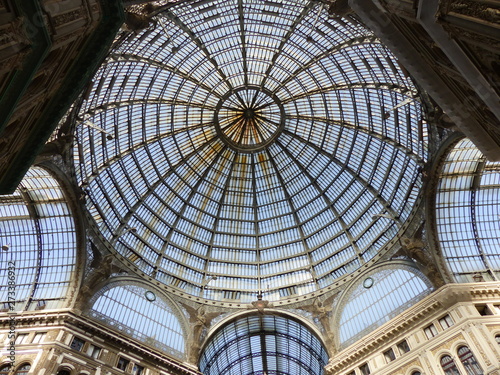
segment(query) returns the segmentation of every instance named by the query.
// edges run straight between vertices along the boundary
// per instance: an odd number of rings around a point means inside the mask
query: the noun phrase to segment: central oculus
[[[255,152],[263,149],[273,142],[283,129],[285,116],[283,107],[279,99],[273,93],[259,87],[250,86],[236,89],[229,92],[223,96],[217,105],[214,120],[217,132],[221,139],[233,149],[237,151],[246,152]]]

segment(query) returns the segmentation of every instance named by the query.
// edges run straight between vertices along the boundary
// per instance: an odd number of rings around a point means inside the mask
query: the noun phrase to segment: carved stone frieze
[[[387,374],[388,375],[403,375],[407,373],[410,368],[417,367],[421,368],[423,367],[421,362],[420,359],[417,358],[400,367],[398,367],[398,369]]]
[[[470,338],[479,352],[479,353],[485,362],[487,366],[491,366],[493,364],[492,363],[489,359],[483,348],[479,343],[474,333],[475,332],[468,332]],[[489,340],[486,340],[486,342],[489,342]]]
[[[467,16],[478,19],[479,22],[485,20],[496,23],[500,21],[500,10],[494,7],[486,2],[482,2],[471,0],[450,0],[446,1],[442,1],[440,5],[439,11],[441,16],[450,14],[455,13]]]
[[[426,275],[436,288],[444,285],[444,281],[431,256],[426,252],[425,247],[426,247],[422,240],[418,238],[411,238],[405,237],[401,239],[402,245],[402,249],[410,258],[414,259],[422,272]]]
[[[446,341],[431,349],[431,351],[434,356],[440,351],[445,349],[446,350],[451,351],[452,346],[453,346],[456,341],[461,340],[466,341],[465,338],[462,333],[459,333],[455,335],[446,340]]]
[[[77,9],[72,11],[58,15],[52,18],[52,22],[55,27],[59,27],[60,26],[85,17],[85,15],[83,9]]]
[[[82,311],[89,307],[87,305],[94,292],[97,285],[103,281],[107,279],[111,276],[113,272],[117,270],[117,267],[113,265],[113,255],[105,255],[101,260],[99,264],[89,275],[86,280],[84,285],[80,288],[75,306],[76,311]]]
[[[18,52],[14,55],[4,60],[0,61],[0,71],[6,71],[4,70],[13,71],[21,67],[22,64],[27,55],[32,51],[29,47],[25,47],[20,51]]]
[[[189,321],[191,328],[188,339],[188,346],[189,350],[187,354],[188,362],[193,363],[197,363],[201,347],[209,328],[212,324],[212,320],[220,315],[220,312],[207,312],[205,306],[201,305],[196,309],[194,309],[190,306],[183,304],[184,309],[189,313]]]
[[[26,46],[32,44],[26,32],[25,23],[25,18],[21,17],[18,17],[7,26],[9,27],[1,28],[0,31],[0,47],[13,42],[20,44],[22,46]]]
[[[335,338],[334,333],[332,328],[333,324],[333,320],[332,316],[333,312],[333,301],[337,295],[335,294],[328,298],[323,302],[319,297],[314,299],[310,304],[299,307],[299,309],[309,312],[312,316],[314,323],[319,326],[322,332],[325,343],[330,355],[332,355],[336,352],[335,343]]]
[[[329,2],[330,4],[328,10],[329,14],[337,16],[345,16],[353,13],[353,11],[350,7],[348,3],[348,0],[333,0]]]

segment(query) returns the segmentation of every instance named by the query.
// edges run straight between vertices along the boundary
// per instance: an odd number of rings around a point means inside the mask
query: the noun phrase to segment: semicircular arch
[[[382,325],[429,294],[434,289],[429,279],[409,261],[401,260],[383,262],[379,266],[370,269],[355,279],[352,283],[343,293],[336,308],[334,326],[336,345],[339,349],[343,349],[356,341],[363,336]]]
[[[129,336],[180,359],[185,359],[187,336],[187,322],[182,312],[173,300],[149,283],[133,277],[115,277],[100,288],[89,301],[88,308],[85,314]]]

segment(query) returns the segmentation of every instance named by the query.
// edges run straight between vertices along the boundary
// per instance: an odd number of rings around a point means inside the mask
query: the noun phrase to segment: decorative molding
[[[423,368],[421,367],[423,367],[421,362],[419,358],[416,358],[402,366],[398,366],[398,368],[397,369],[393,371],[388,373],[387,375],[406,374],[410,368],[415,367]]]
[[[434,370],[428,358],[427,357],[426,355],[425,357],[424,356],[425,360],[425,361],[430,374],[431,375],[435,375],[435,374]]]
[[[467,332],[469,337],[470,337],[476,348],[479,352],[481,356],[485,362],[487,366],[491,366],[493,364],[492,363],[489,359],[483,348],[478,341],[474,333],[475,332],[470,331],[472,332]],[[486,342],[489,342],[489,340],[486,340]]]
[[[438,353],[443,350],[448,350],[446,351],[452,352],[452,348],[456,341],[460,340],[467,341],[462,333],[459,333],[449,338],[444,342],[439,344],[439,345],[432,348],[431,351],[434,356]]]

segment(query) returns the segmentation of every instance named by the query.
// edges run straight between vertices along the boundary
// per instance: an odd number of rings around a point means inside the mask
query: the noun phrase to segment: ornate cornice
[[[0,327],[4,329],[8,329],[11,321],[11,317],[15,318],[17,328],[37,326],[69,326],[72,328],[78,328],[101,338],[108,342],[113,343],[122,350],[126,348],[143,357],[148,358],[159,366],[164,367],[172,371],[176,374],[189,375],[200,375],[200,373],[195,367],[183,362],[178,361],[159,351],[139,341],[115,331],[111,328],[99,323],[84,316],[80,316],[67,309],[64,310],[42,312],[28,312],[17,314],[0,314]]]
[[[477,284],[449,284],[445,285],[407,310],[342,351],[332,358],[326,368],[326,374],[335,374],[341,372],[361,359],[366,357],[371,354],[381,350],[390,342],[395,340],[412,329],[428,322],[430,317],[456,304],[495,297],[500,300],[500,282],[485,282]]]

